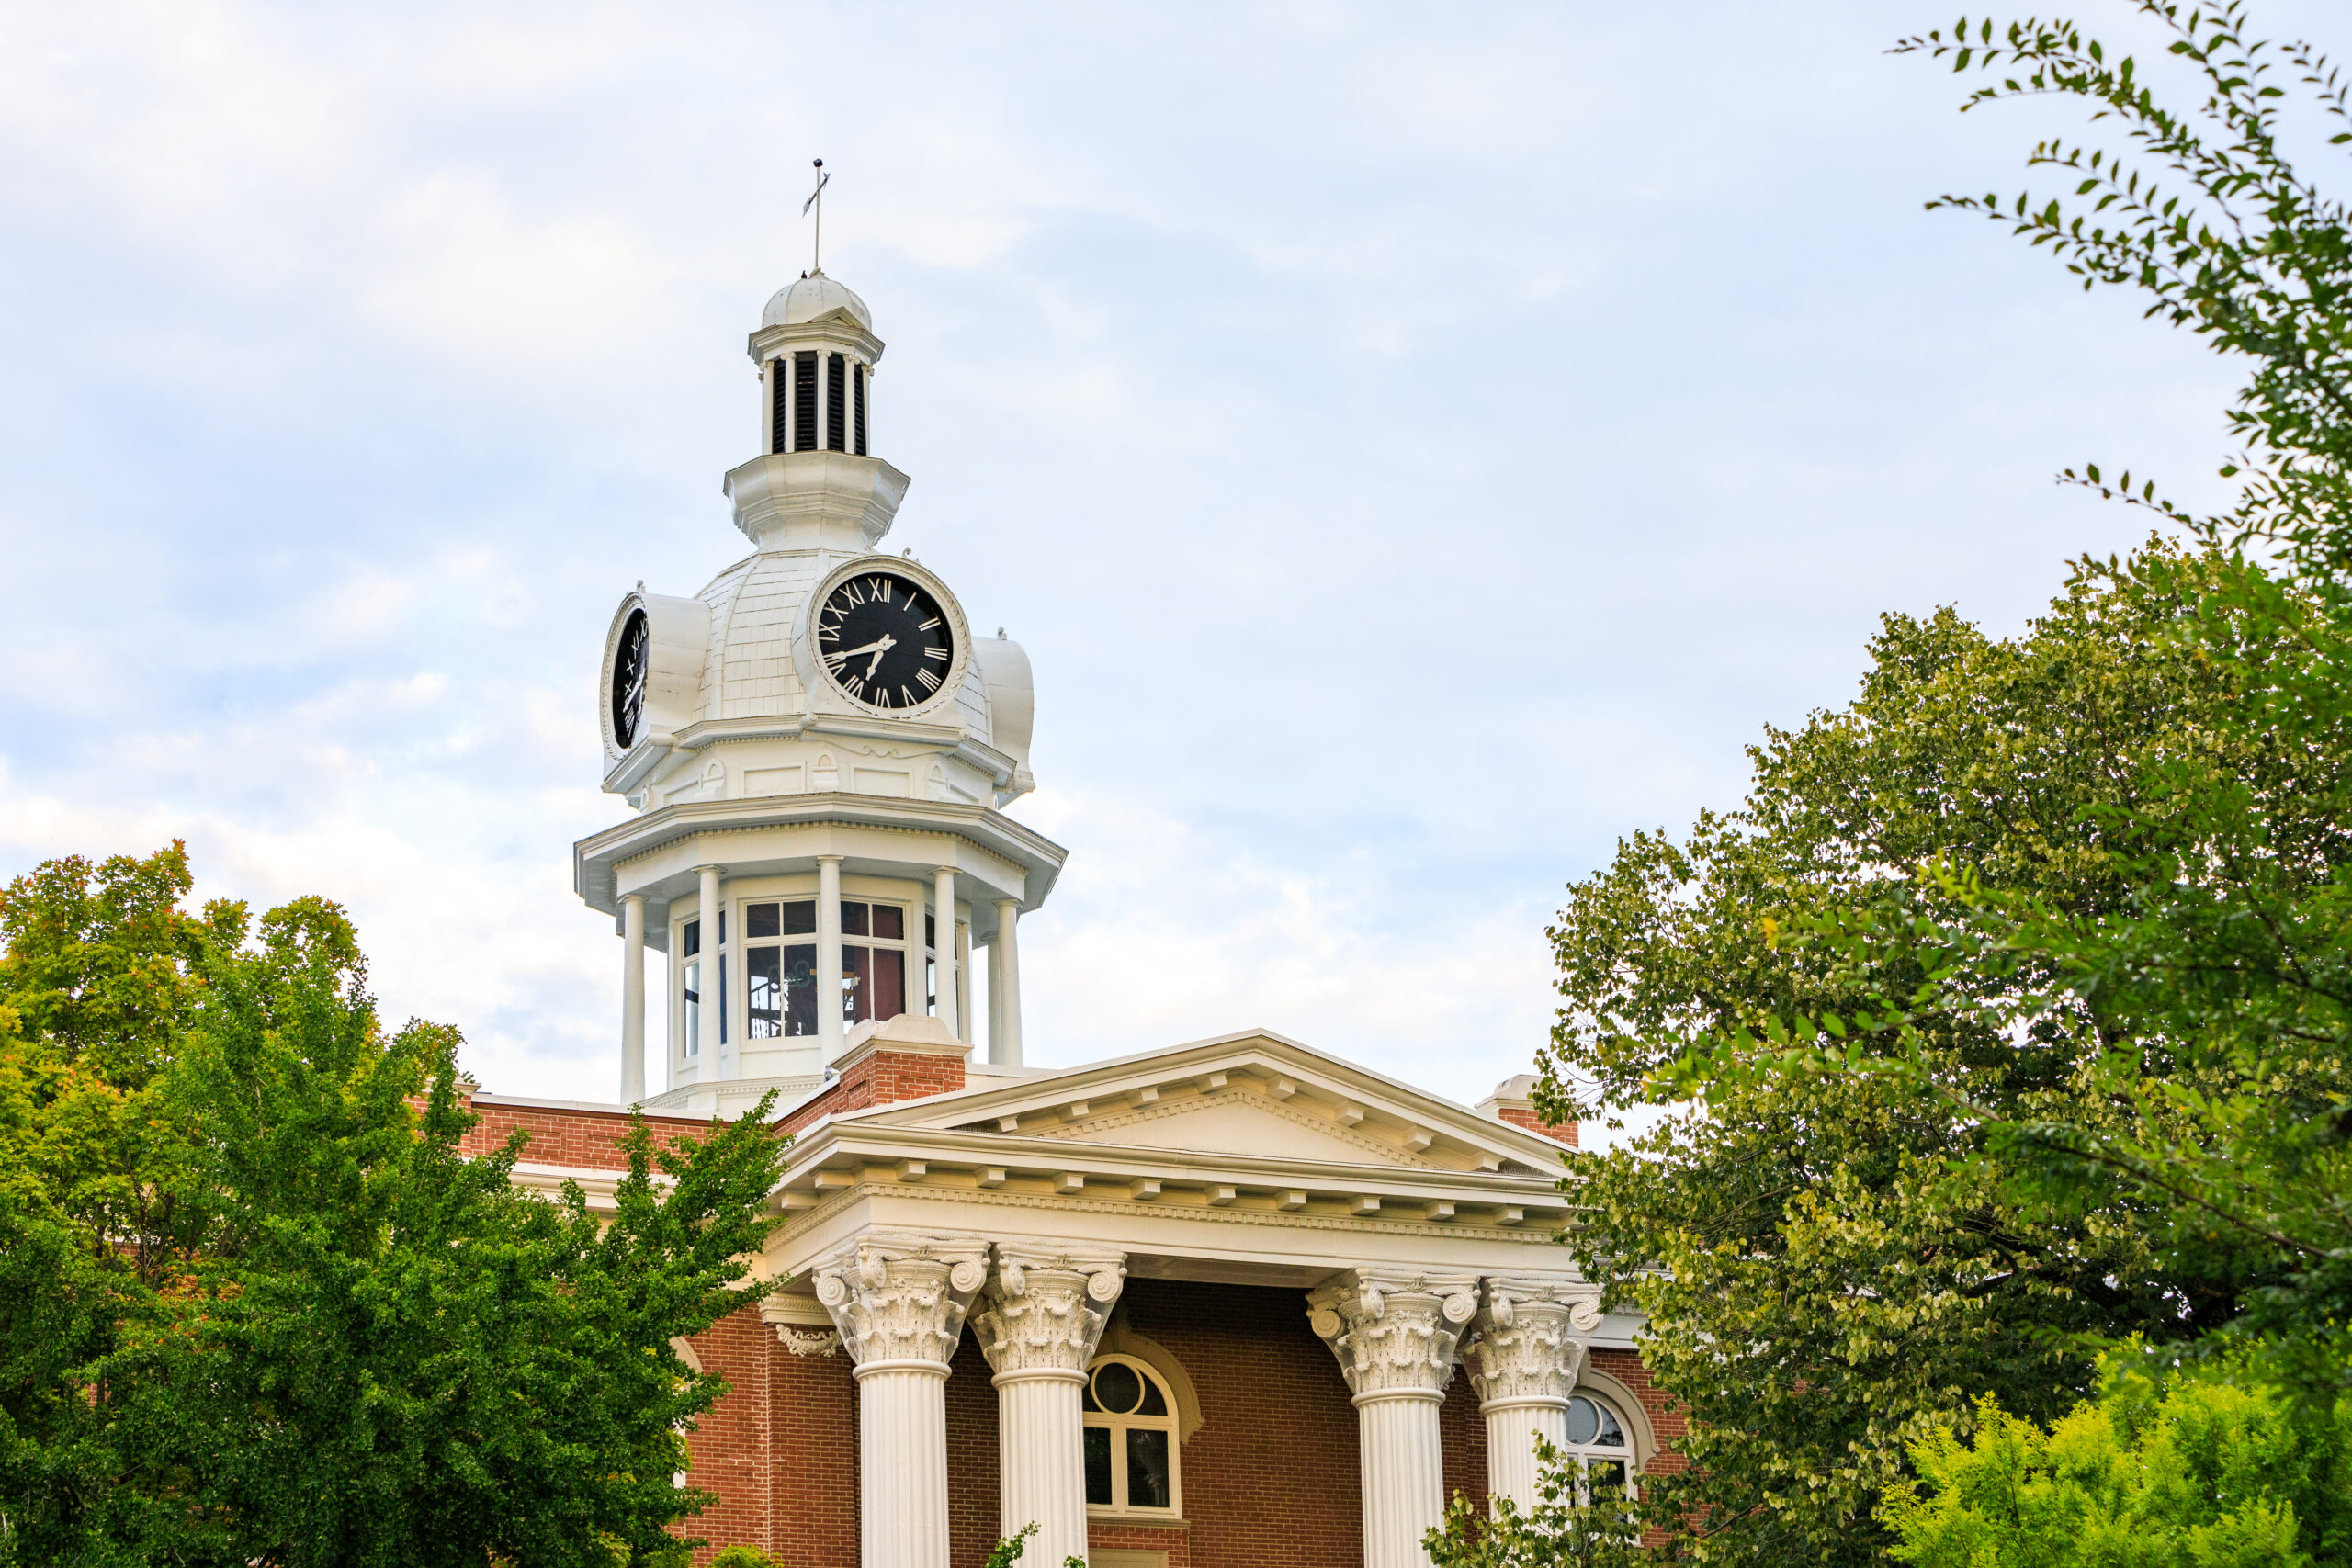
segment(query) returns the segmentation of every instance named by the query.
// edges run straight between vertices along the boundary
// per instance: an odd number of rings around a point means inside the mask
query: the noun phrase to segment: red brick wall
[[[852,1362],[845,1348],[829,1356],[796,1356],[775,1340],[774,1331],[762,1325],[768,1337],[769,1431],[775,1446],[766,1476],[772,1533],[765,1548],[784,1568],[854,1568],[859,1558],[856,1402]]]
[[[992,1373],[969,1328],[960,1342],[946,1387],[951,1568],[979,1568],[999,1537],[998,1394],[990,1381]],[[1033,1553],[1023,1558],[1023,1568],[1062,1568]]]
[[[771,1451],[770,1357],[788,1357],[759,1317],[755,1305],[737,1310],[690,1342],[704,1371],[726,1375],[731,1389],[715,1406],[702,1416],[689,1434],[689,1484],[716,1495],[717,1501],[685,1524],[684,1532],[710,1541],[712,1550],[741,1543],[766,1550],[772,1536],[772,1513],[767,1459]]]
[[[1497,1107],[1496,1114],[1503,1121],[1572,1146],[1579,1146],[1579,1128],[1577,1123],[1546,1123],[1532,1110],[1505,1105]]]
[[[786,1115],[778,1124],[784,1132],[795,1133],[827,1115],[963,1089],[966,1086],[965,1063],[959,1056],[884,1051],[874,1052],[850,1066],[832,1084]]]
[[[481,1119],[461,1141],[461,1152],[476,1156],[501,1148],[510,1133],[519,1128],[530,1137],[520,1158],[528,1162],[606,1169],[626,1169],[628,1159],[616,1145],[630,1128],[627,1112],[576,1109],[509,1106],[476,1101],[470,1107]],[[648,1116],[657,1146],[680,1134],[697,1135],[708,1131],[707,1119]]]
[[[1122,1300],[1128,1328],[1162,1345],[1182,1363],[1199,1395],[1204,1423],[1181,1452],[1181,1477],[1187,1531],[1127,1527],[1100,1538],[1102,1544],[1169,1550],[1171,1567],[1198,1568],[1358,1568],[1362,1559],[1357,1418],[1336,1360],[1308,1327],[1302,1292],[1296,1290],[1137,1280],[1129,1281]]]

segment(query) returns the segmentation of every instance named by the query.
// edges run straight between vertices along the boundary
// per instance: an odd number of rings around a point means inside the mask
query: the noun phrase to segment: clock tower
[[[974,950],[985,954],[988,1062],[1017,1072],[1022,1062],[1017,919],[1047,897],[1066,851],[1002,813],[1035,784],[1028,768],[1033,702],[1028,660],[1017,643],[976,634],[951,588],[911,555],[881,551],[910,479],[873,453],[875,370],[885,348],[861,298],[818,269],[773,296],[748,344],[759,378],[758,454],[726,474],[723,489],[752,551],[689,598],[634,590],[621,600],[606,640],[599,688],[605,791],[627,798],[631,816],[574,845],[576,890],[592,908],[613,915],[625,944],[621,1100],[696,1114],[738,1114],[771,1087],[788,1103],[822,1083],[831,1066],[884,1029],[899,1051],[929,1047],[958,1055],[982,1034],[974,1010]],[[649,1011],[651,1037],[666,1054],[660,1092],[648,1093]],[[645,981],[647,947],[667,956],[652,998]]]

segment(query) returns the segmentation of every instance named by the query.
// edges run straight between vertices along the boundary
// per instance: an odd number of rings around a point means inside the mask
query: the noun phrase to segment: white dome
[[[775,294],[766,304],[762,320],[763,327],[803,324],[815,321],[836,310],[846,310],[862,328],[872,331],[871,314],[861,298],[842,285],[820,272],[803,276]]]

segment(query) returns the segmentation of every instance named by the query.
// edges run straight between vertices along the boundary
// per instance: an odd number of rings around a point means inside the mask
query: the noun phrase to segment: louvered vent
[[[790,387],[786,374],[785,362],[780,359],[771,361],[768,367],[771,412],[771,453],[786,453],[791,449],[791,412]]]
[[[845,416],[846,373],[845,359],[840,353],[829,355],[829,370],[827,405],[828,420],[826,447],[837,451],[846,450],[847,425]]]
[[[795,416],[793,450],[812,450],[817,447],[818,381],[818,355],[813,352],[803,352],[795,356],[793,399]]]
[[[860,456],[867,456],[867,423],[866,409],[868,368],[862,363],[854,367],[854,454]]]

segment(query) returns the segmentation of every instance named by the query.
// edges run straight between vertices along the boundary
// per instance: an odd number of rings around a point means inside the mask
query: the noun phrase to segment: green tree
[[[511,1185],[520,1137],[492,1156],[466,1157],[454,1030],[418,1022],[390,1033],[378,1025],[355,932],[334,905],[300,899],[252,926],[230,905],[188,926],[163,917],[155,897],[187,889],[176,851],[144,880],[143,925],[112,945],[80,935],[68,903],[78,868],[51,866],[9,888],[10,974],[44,979],[21,1018],[97,1021],[75,1036],[41,1022],[6,1042],[14,1111],[8,1134],[23,1146],[69,1142],[58,1064],[139,1063],[147,1081],[133,1091],[94,1067],[92,1095],[134,1097],[155,1137],[119,1145],[128,1188],[152,1190],[180,1227],[142,1264],[72,1206],[74,1186],[43,1169],[24,1179],[4,1266],[12,1382],[5,1391],[6,1520],[0,1562],[267,1564],[597,1564],[684,1562],[675,1526],[707,1499],[672,1481],[684,1458],[677,1428],[708,1408],[727,1385],[684,1366],[670,1345],[760,1293],[743,1262],[773,1224],[762,1208],[782,1154],[764,1111],[658,1149],[641,1121],[631,1129],[613,1212],[597,1212],[575,1185],[551,1203]],[[52,1310],[14,1287],[65,1262],[72,1308]],[[77,971],[57,954],[69,946],[92,953]],[[169,1004],[117,1005],[123,995],[168,997]]]
[[[2160,598],[2086,569],[2022,637],[1995,640],[1951,614],[1886,617],[1857,700],[1753,748],[1754,782],[1741,808],[1703,817],[1684,840],[1636,834],[1602,872],[1573,886],[1554,931],[1566,1001],[1542,1089],[1556,1115],[1572,1089],[1588,1115],[1657,1100],[1693,1052],[1716,1050],[1704,1100],[1623,1146],[1568,1156],[1579,1216],[1566,1238],[1585,1268],[1650,1315],[1645,1359],[1693,1420],[1688,1471],[1648,1480],[1643,1508],[1679,1551],[1702,1560],[1865,1562],[1884,1544],[1869,1517],[1912,1441],[1968,1414],[1984,1391],[2040,1420],[2063,1415],[2087,1389],[2091,1362],[2071,1336],[2133,1332],[2171,1339],[2227,1320],[2247,1280],[2242,1268],[2174,1279],[2154,1270],[2145,1205],[2123,1198],[2075,1214],[2030,1213],[1984,1162],[1981,1118],[1903,1079],[1844,1072],[1737,1072],[1780,1062],[1767,1028],[1781,1017],[1854,1016],[1883,990],[1920,982],[1918,956],[1895,948],[1867,970],[1820,931],[1870,917],[1912,865],[1962,856],[1988,884],[2028,890],[2095,918],[2129,903],[2104,811],[2129,806],[2139,763],[2208,747],[2242,685],[2233,668],[2192,657],[2161,634],[2225,562],[2152,545],[2181,591]],[[1957,1006],[1879,1045],[1968,1084],[1975,1101],[2037,1117],[2103,1115],[2090,1076],[2107,1040],[2088,1010],[2053,1010],[2023,1033]],[[2240,775],[2292,797],[2302,757],[2256,739],[2233,741],[2222,761]],[[1994,975],[1978,1000],[1996,1005],[2018,981]]]
[[[2174,1376],[2161,1391],[2143,1373],[2117,1378],[2102,1399],[2082,1405],[2046,1429],[2007,1414],[1989,1394],[1980,1402],[1973,1442],[1947,1430],[1934,1432],[1912,1450],[1919,1481],[1889,1493],[1880,1513],[1898,1539],[1891,1556],[1927,1568],[1971,1568],[1983,1562],[2022,1568],[2198,1568],[2210,1564],[2295,1568],[2352,1558],[2352,1402],[2302,1416],[2261,1391],[2211,1376]]]
[[[2168,108],[2124,57],[2064,23],[1966,24],[1904,45],[1994,78],[1970,107],[2038,94],[2078,96],[2135,145],[2131,157],[2051,141],[2030,158],[2070,180],[2073,197],[1951,198],[2061,255],[2089,287],[2127,285],[2250,371],[2228,420],[2245,449],[2222,470],[2243,487],[2231,511],[2197,517],[2088,464],[2068,479],[2159,513],[2187,536],[2119,562],[2081,562],[2066,596],[2020,640],[1990,644],[1951,617],[1887,621],[1860,701],[1761,746],[1747,803],[1676,841],[1642,834],[1571,895],[1557,928],[1566,1005],[1544,1094],[1550,1112],[1689,1103],[1634,1149],[1569,1159],[1583,1210],[1571,1244],[1652,1316],[1648,1359],[1692,1419],[1691,1472],[1652,1479],[1644,1506],[1676,1555],[1712,1561],[1871,1562],[1888,1545],[1869,1517],[1913,1447],[1972,1426],[1980,1394],[2030,1421],[2057,1420],[2084,1391],[2094,1351],[2137,1334],[2177,1359],[2245,1354],[2292,1400],[2331,1412],[2352,1379],[2352,1101],[2345,1071],[2352,792],[2352,522],[2345,461],[2352,455],[2352,231],[2280,152],[2281,110],[2295,83],[2336,145],[2352,140],[2343,87],[2315,51],[2248,41],[2243,6],[2148,4],[2137,7],[2207,87],[2194,111]]]

